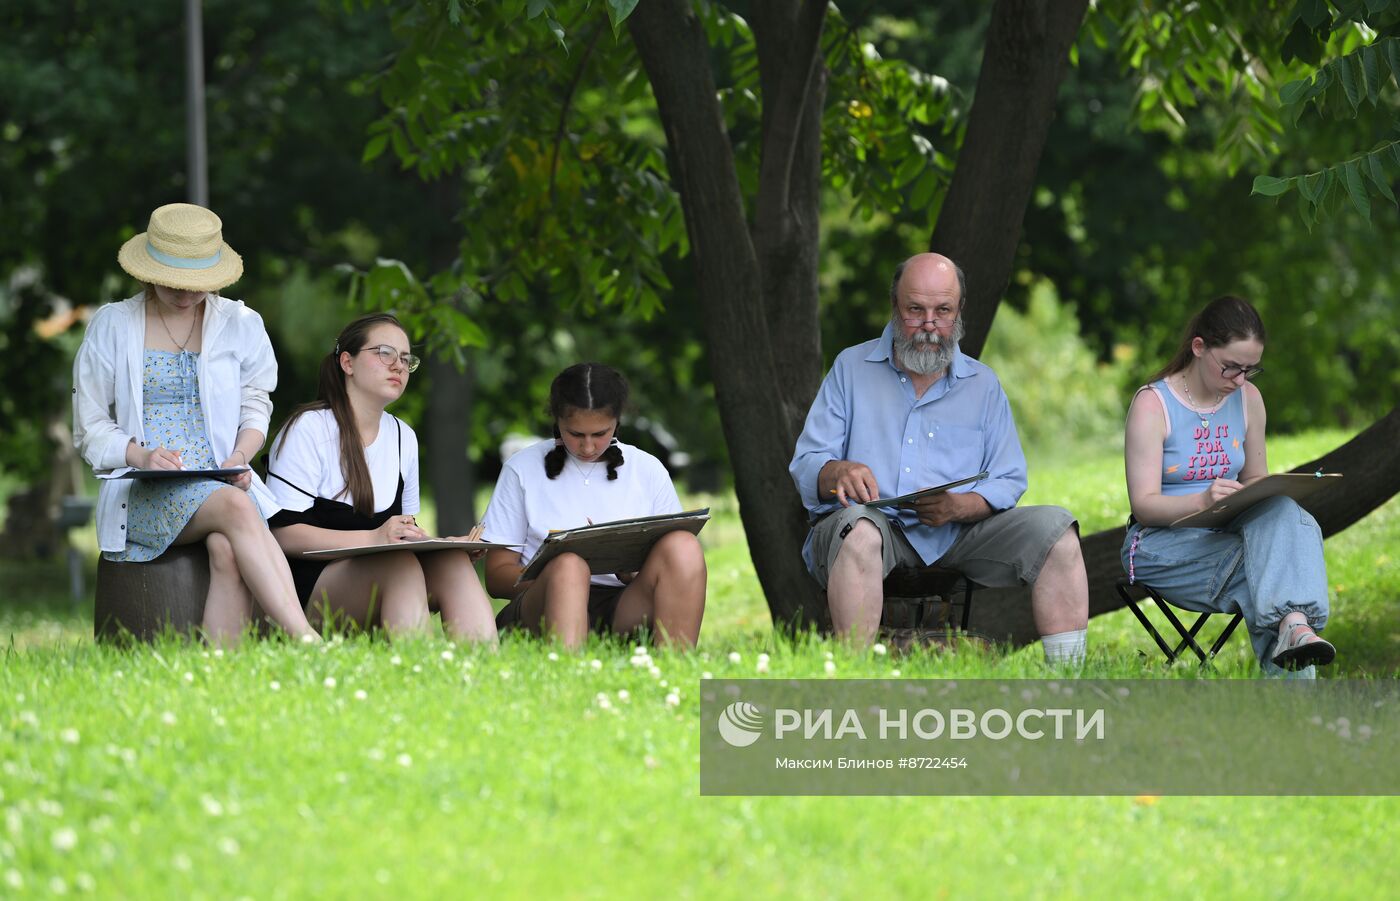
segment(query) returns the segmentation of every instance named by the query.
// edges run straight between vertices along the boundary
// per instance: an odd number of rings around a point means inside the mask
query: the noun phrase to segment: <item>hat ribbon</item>
[[[212,268],[220,261],[222,250],[217,250],[213,256],[194,258],[176,256],[162,252],[153,247],[148,240],[146,247],[149,256],[158,262],[174,268],[198,270]]]

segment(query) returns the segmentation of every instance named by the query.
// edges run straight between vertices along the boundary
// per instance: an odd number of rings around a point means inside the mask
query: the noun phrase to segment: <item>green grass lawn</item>
[[[1285,894],[1370,898],[1383,893],[1400,803],[1391,798],[712,798],[698,796],[698,688],[702,678],[756,676],[758,653],[770,654],[769,675],[784,677],[1034,677],[1042,674],[1038,649],[888,657],[815,640],[784,641],[771,633],[731,496],[687,499],[716,509],[703,534],[711,580],[701,650],[687,656],[657,652],[639,665],[628,647],[596,643],[575,657],[529,640],[506,640],[496,654],[436,640],[390,644],[359,638],[314,648],[271,640],[224,653],[174,641],[127,652],[91,643],[91,598],[74,605],[66,598],[66,576],[56,565],[5,565],[0,630],[9,645],[0,673],[0,897],[52,896],[260,898],[503,895],[864,896],[1001,894],[1036,897]],[[1394,676],[1400,665],[1400,505],[1394,501],[1327,544],[1339,676]],[[1107,449],[1091,458],[1034,465],[1028,502],[1065,504],[1090,531],[1121,521],[1127,505],[1118,451]],[[1193,678],[1195,667],[1163,668],[1134,621],[1118,613],[1092,621],[1089,676]],[[1303,462],[1345,436],[1318,433],[1274,442],[1272,469]],[[1253,677],[1245,641],[1235,638],[1215,675]],[[1261,753],[1287,736],[1260,735]]]

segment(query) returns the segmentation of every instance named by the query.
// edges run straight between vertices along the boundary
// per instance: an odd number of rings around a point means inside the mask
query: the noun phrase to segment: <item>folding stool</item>
[[[1200,612],[1193,625],[1188,630],[1175,614],[1170,603],[1163,598],[1156,590],[1140,581],[1136,582],[1136,587],[1141,589],[1152,599],[1181,636],[1181,642],[1172,650],[1147,617],[1132,594],[1133,585],[1126,581],[1119,581],[1116,586],[1119,594],[1144,628],[1149,633],[1171,664],[1188,646],[1196,654],[1202,665],[1209,664],[1225,644],[1242,619],[1242,613],[1235,613],[1207,653],[1196,641],[1197,635],[1207,620],[1213,615],[1227,615],[1213,612]]]

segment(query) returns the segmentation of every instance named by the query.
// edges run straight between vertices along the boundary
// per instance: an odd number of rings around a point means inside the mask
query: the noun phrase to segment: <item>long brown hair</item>
[[[365,347],[370,329],[380,324],[389,324],[407,332],[396,317],[388,313],[373,313],[359,317],[347,325],[338,337],[332,350],[319,363],[317,399],[294,409],[283,428],[279,444],[280,449],[297,420],[308,411],[330,409],[339,430],[340,460],[345,487],[335,500],[349,494],[354,511],[366,516],[374,514],[374,490],[365,455],[365,449],[357,428],[346,387],[346,376],[340,365],[340,353],[357,354]]]
[[[1224,295],[1211,301],[1188,322],[1180,344],[1175,354],[1166,365],[1149,379],[1150,383],[1185,370],[1190,364],[1194,356],[1192,344],[1196,337],[1201,337],[1207,348],[1218,348],[1239,340],[1255,339],[1262,344],[1266,342],[1266,334],[1260,314],[1249,302],[1235,295]]]

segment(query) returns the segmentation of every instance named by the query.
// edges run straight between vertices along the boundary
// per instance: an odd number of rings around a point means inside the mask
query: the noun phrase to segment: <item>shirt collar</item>
[[[870,362],[888,362],[891,368],[898,369],[894,362],[893,351],[894,326],[892,322],[887,323],[881,335],[870,352],[864,359]],[[957,379],[967,378],[976,374],[969,360],[962,352],[959,346],[955,346],[953,358],[949,368],[952,376]]]

